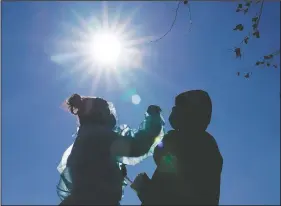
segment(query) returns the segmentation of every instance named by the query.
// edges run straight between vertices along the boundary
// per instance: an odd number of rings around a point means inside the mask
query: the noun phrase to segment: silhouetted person
[[[218,205],[220,194],[220,184],[223,160],[215,140],[206,130],[211,120],[212,108],[211,100],[209,96],[206,92],[199,90],[192,90],[181,94],[176,97],[174,106],[169,118],[170,124],[174,130],[168,132],[164,137],[162,143],[155,148],[153,157],[157,167],[151,179],[144,173],[138,175],[131,186],[137,193],[143,205],[162,205],[166,204],[173,205]]]
[[[124,178],[126,174],[126,169],[123,164],[120,168],[119,157],[138,157],[143,155],[148,152],[155,139],[163,129],[163,122],[160,114],[161,110],[158,106],[149,106],[146,116],[141,128],[136,132],[129,131],[123,136],[113,131],[116,124],[116,119],[113,105],[100,98],[82,97],[78,94],[74,94],[67,100],[67,104],[71,113],[78,116],[80,126],[74,143],[67,161],[66,166],[61,174],[61,178],[58,187],[58,193],[63,201],[60,205],[118,205],[122,197],[122,189]]]

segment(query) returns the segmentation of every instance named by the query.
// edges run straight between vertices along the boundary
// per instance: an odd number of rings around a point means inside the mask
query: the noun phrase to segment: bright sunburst
[[[100,32],[96,34],[95,34],[93,38],[93,41],[89,43],[90,48],[90,52],[93,54],[93,58],[98,62],[102,64],[108,65],[117,64],[118,58],[120,54],[122,48],[122,44],[117,35],[113,33],[107,32]]]
[[[52,55],[51,59],[58,64],[63,65],[67,68],[67,72],[74,73],[79,75],[79,82],[83,84],[84,80],[88,78],[92,78],[93,88],[94,89],[101,79],[105,77],[104,83],[110,84],[114,78],[117,82],[124,83],[124,81],[121,76],[121,73],[128,69],[141,68],[144,52],[143,45],[153,39],[150,37],[136,37],[137,33],[131,22],[135,12],[131,13],[128,18],[122,21],[120,16],[121,12],[120,9],[111,20],[108,16],[107,6],[104,6],[103,11],[102,20],[100,20],[95,16],[90,16],[86,19],[82,18],[78,13],[74,13],[78,20],[79,26],[73,26],[76,24],[65,25],[66,35],[56,40],[55,44],[57,49],[56,55]]]

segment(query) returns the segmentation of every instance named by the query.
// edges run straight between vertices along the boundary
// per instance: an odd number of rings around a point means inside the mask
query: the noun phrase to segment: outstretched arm
[[[111,145],[111,149],[112,155],[119,157],[138,157],[144,155],[149,152],[150,148],[154,145],[156,139],[159,135],[163,133],[164,127],[164,123],[163,119],[161,115],[161,110],[158,106],[150,105],[146,113],[144,121],[141,124],[138,130],[135,131],[131,130],[126,130],[126,128],[119,132],[114,139],[113,143]]]

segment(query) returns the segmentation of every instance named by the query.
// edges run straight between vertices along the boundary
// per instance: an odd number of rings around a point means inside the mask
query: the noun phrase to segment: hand
[[[124,164],[121,165],[121,170],[123,177],[126,177],[127,176],[127,172],[126,165]]]
[[[146,173],[141,173],[136,176],[138,177],[136,177],[131,185],[131,188],[137,192],[139,192],[143,186],[149,182],[150,180]]]
[[[156,114],[160,114],[161,110],[162,111],[160,107],[156,105],[150,105],[147,110],[147,113],[150,115]]]

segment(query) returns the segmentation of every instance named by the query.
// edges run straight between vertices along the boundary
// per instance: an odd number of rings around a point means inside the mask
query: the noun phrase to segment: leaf
[[[251,2],[248,2],[244,5],[248,7],[251,5]]]
[[[253,34],[256,38],[260,38],[260,34],[258,30],[253,33]]]
[[[235,48],[234,53],[235,51],[236,58],[241,58],[241,48]]]
[[[238,4],[238,8],[242,8],[244,6],[242,4]]]
[[[269,56],[264,56],[264,59],[270,59]]]
[[[258,60],[255,65],[258,66],[261,64],[260,60],[259,62]]]
[[[244,41],[245,44],[248,44],[249,38],[250,37],[246,36],[243,41]]]
[[[274,68],[278,68],[278,67],[275,63],[273,66]]]
[[[268,61],[266,64],[267,67],[270,67],[271,65]]]
[[[235,30],[243,31],[244,27],[242,24],[240,24],[236,25],[236,27],[232,30],[234,30],[237,31]]]
[[[238,8],[237,7],[236,12],[240,12],[242,10]]]
[[[251,19],[253,20],[251,21],[256,23],[258,19],[258,17],[254,17]]]
[[[248,72],[243,76],[247,79],[249,79],[252,73],[250,72]]]
[[[273,57],[272,53],[271,55],[264,56],[264,59],[269,60],[267,59],[272,59]]]
[[[244,14],[246,14],[247,13],[249,9],[247,8],[245,9],[244,10]]]
[[[255,23],[252,25],[254,31],[255,30],[256,30],[258,26],[259,25]]]

